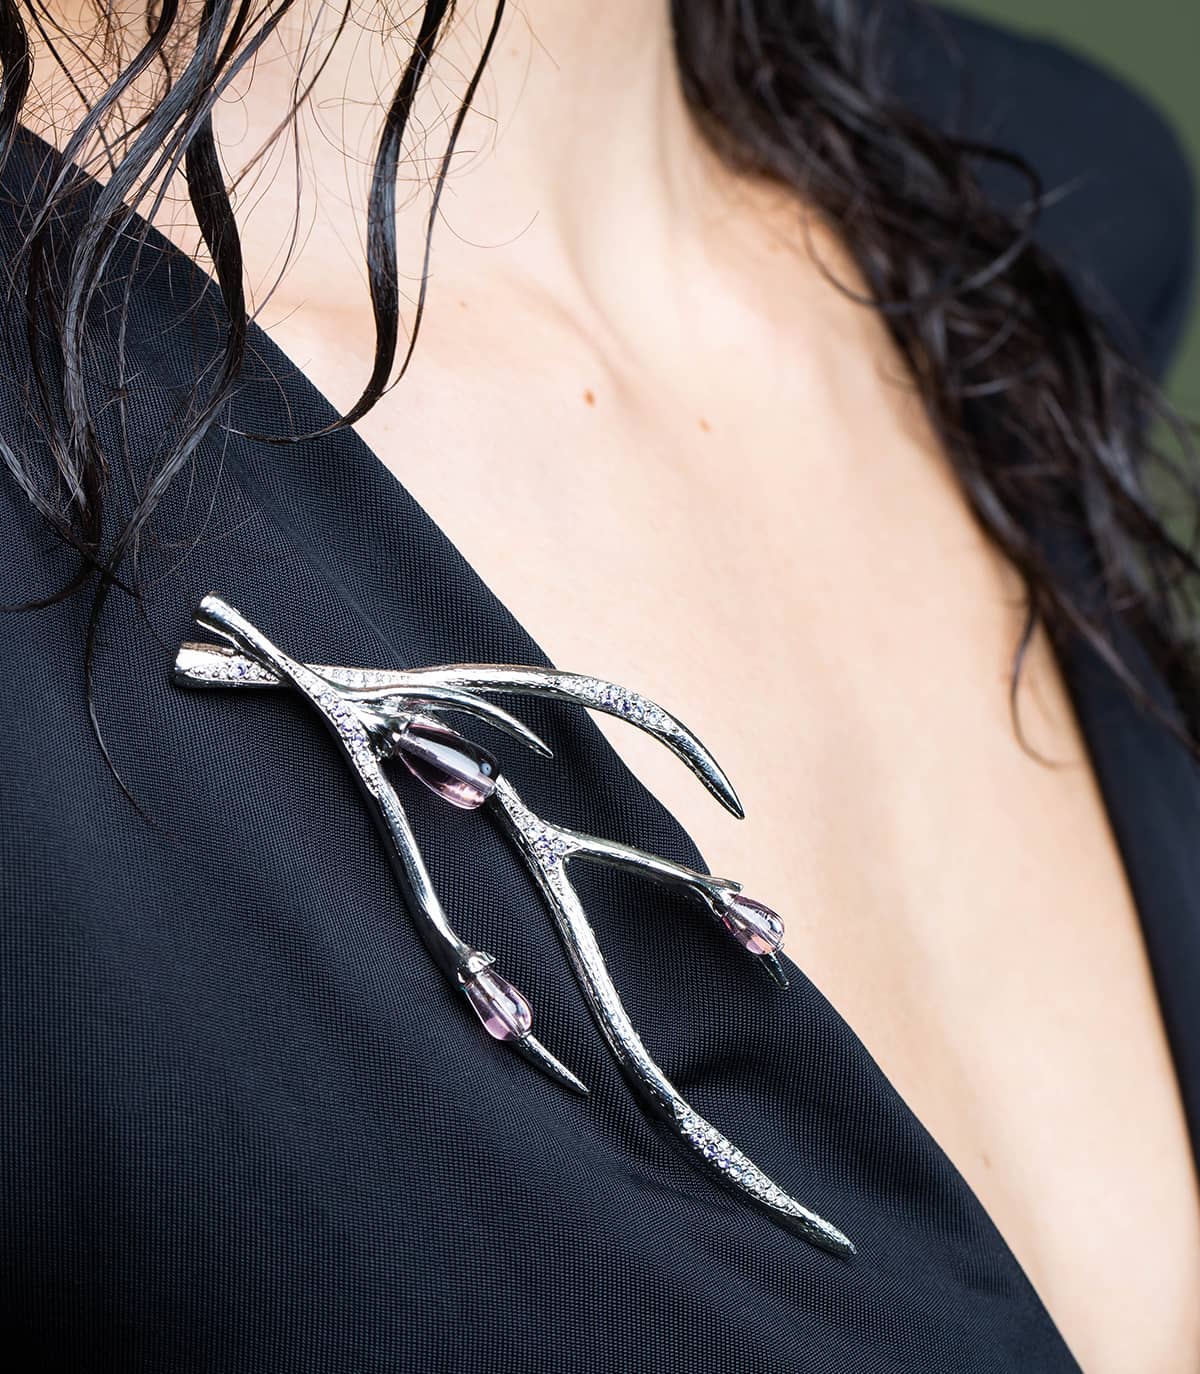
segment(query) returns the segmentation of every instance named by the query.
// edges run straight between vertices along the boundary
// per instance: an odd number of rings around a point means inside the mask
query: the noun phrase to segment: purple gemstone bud
[[[476,809],[492,795],[499,770],[497,761],[491,753],[454,731],[442,726],[420,721],[411,721],[398,738],[394,752],[419,780],[450,803],[463,809]]]
[[[465,993],[488,1033],[498,1040],[508,1040],[517,1038],[528,1033],[532,1023],[532,1013],[529,1003],[513,985],[489,968],[485,968],[464,986]]]
[[[725,900],[721,914],[722,925],[748,950],[756,955],[774,954],[782,947],[785,933],[784,925],[780,917],[768,907],[749,898],[736,894]]]

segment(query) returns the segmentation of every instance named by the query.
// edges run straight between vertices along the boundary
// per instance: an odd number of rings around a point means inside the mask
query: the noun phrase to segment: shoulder
[[[1065,265],[1092,306],[1104,314],[1123,341],[1161,374],[1184,325],[1195,268],[1195,179],[1179,137],[1150,98],[1099,65],[1053,41],[1021,34],[941,9],[904,2],[892,7],[884,37],[885,80],[892,97],[944,131],[1019,155],[1037,171],[1047,201],[1037,233],[1042,245]],[[1004,168],[980,163],[980,173],[988,192],[1009,201],[1024,190]]]

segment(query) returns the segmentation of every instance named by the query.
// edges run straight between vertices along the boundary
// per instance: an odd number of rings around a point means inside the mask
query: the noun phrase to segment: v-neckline
[[[1149,921],[1159,923],[1170,915],[1163,909],[1155,882],[1159,867],[1152,860],[1132,873],[1128,846],[1146,839],[1144,816],[1121,805],[1113,769],[1097,767],[1097,759],[1108,759],[1112,742],[1103,729],[1103,711],[1082,711],[1080,698],[1086,690],[1103,694],[1106,684],[1087,678],[1087,689],[1080,687],[1079,675],[1097,671],[1094,665],[1073,664],[1061,656],[1062,669],[1130,888],[1133,894],[1144,939]],[[791,979],[802,979],[816,990],[845,1034],[853,1039],[876,1068],[895,1105],[929,1143],[975,1213],[996,1238],[1009,1266],[1030,1294],[1039,1319],[1053,1332],[1063,1355],[1078,1370],[1078,1362],[1036,1285],[982,1199],[881,1067],[846,1018],[794,960],[784,956]],[[271,375],[301,385],[332,422],[338,411],[320,389],[263,328],[255,324],[250,327],[254,350],[266,361]],[[347,440],[357,462],[393,484],[396,499],[411,502],[427,525],[432,538],[458,548],[365,439],[352,429]],[[516,632],[530,644],[534,653],[524,661],[556,667],[516,617],[461,554],[464,562],[505,619],[507,630]],[[1200,1161],[1200,1097],[1186,1098],[1189,1140],[1194,1160]],[[348,590],[348,578],[339,578],[342,592],[352,603],[356,613],[386,639],[386,631],[377,625]],[[1182,1095],[1184,1088],[1180,1049],[1175,1036],[1168,1036],[1172,1065]],[[648,791],[605,738],[602,748],[621,764],[630,787]],[[273,500],[277,494],[257,476],[252,480],[260,497]],[[1200,919],[1196,920],[1195,971],[1200,976]],[[1194,892],[1200,895],[1200,833],[1198,829],[1197,857]],[[299,541],[291,520],[285,522],[292,543]],[[1200,804],[1200,779],[1192,779],[1192,791]],[[686,704],[667,703],[687,719]],[[319,563],[328,576],[331,560],[321,557]],[[697,848],[680,822],[674,822],[698,853]],[[1131,703],[1119,702],[1124,712],[1133,710]],[[1167,1017],[1160,993],[1160,1012]],[[1160,970],[1155,966],[1156,986]]]
[[[1081,649],[1060,656],[1060,662],[1149,951],[1175,1073],[1185,1105],[1193,1157],[1200,1161],[1200,1034],[1187,1035],[1182,1001],[1190,977],[1200,977],[1200,775],[1178,746],[1167,747],[1162,727],[1143,717],[1098,664]],[[334,522],[322,517],[319,500],[353,503],[353,490],[393,503],[396,528],[417,520],[427,538],[454,552],[470,590],[487,600],[505,636],[528,645],[527,662],[550,665],[550,659],[378,454],[356,431],[347,430],[342,442],[355,467],[338,469],[336,495],[331,484],[297,494],[294,465],[285,460],[291,449],[247,442],[245,450],[263,461],[246,462],[231,454],[240,489],[251,495],[296,553],[316,569],[329,588],[365,628],[373,642],[388,644],[396,653],[396,666],[405,666],[398,647],[353,591],[355,569],[345,566],[345,549],[324,547]],[[1030,1298],[1030,1309],[1054,1338],[1063,1360],[1076,1370],[1080,1367],[1036,1286],[978,1194],[890,1080],[848,1022],[792,959],[787,960],[794,978],[813,988],[838,1027],[876,1070],[895,1110],[922,1137],[984,1231],[991,1234],[1011,1273]],[[262,363],[269,386],[300,388],[313,408],[332,422],[339,413],[326,396],[256,321],[248,329],[248,361]],[[211,299],[220,301],[213,277],[157,229],[138,217],[159,270],[188,272]],[[1126,787],[1121,765],[1135,754],[1139,780],[1147,775],[1147,757],[1157,753],[1157,804],[1146,810]],[[588,720],[599,747],[635,795],[662,806],[624,762],[593,721]],[[1182,830],[1184,810],[1189,800],[1197,818],[1197,842],[1189,848]],[[1183,936],[1184,958],[1163,953],[1172,926]],[[47,157],[59,156],[50,144],[22,126],[19,133]],[[699,851],[681,823],[662,807],[693,853]],[[1177,911],[1191,908],[1191,927],[1178,928]],[[687,719],[686,702],[667,703]],[[243,398],[256,379],[252,375],[241,391]]]

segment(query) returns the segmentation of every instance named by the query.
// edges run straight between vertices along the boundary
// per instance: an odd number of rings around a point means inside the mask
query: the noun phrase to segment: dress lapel
[[[1161,721],[1135,704],[1108,668],[1091,651],[1077,644],[1062,651],[1063,666],[1140,918],[1189,1125],[1194,1154],[1200,1164],[1200,811],[1200,769]],[[1116,630],[1122,649],[1159,705],[1171,710],[1170,696],[1162,680],[1152,673],[1145,653],[1128,630]]]

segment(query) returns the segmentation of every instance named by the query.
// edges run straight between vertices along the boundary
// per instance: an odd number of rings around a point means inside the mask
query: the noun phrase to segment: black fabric
[[[593,1086],[587,1101],[563,1093],[487,1037],[421,947],[350,774],[306,706],[285,693],[185,693],[170,684],[169,665],[200,595],[216,589],[286,647],[311,660],[380,666],[546,659],[374,454],[346,432],[287,450],[236,433],[316,428],[333,413],[300,373],[256,330],[253,362],[226,429],[167,503],[144,613],[115,596],[99,653],[98,708],[115,759],[156,824],[148,826],[118,795],[89,735],[79,676],[83,602],[2,618],[0,858],[4,1083],[0,1306],[5,1344],[21,1370],[393,1374],[399,1371],[868,1371],[1059,1372],[1077,1368],[1053,1323],[983,1208],[845,1024],[797,968],[785,995],[737,956],[693,903],[614,873],[585,869],[578,880],[635,1023],[678,1087],[783,1183],[855,1237],[861,1254],[847,1264],[808,1246],[700,1174],[639,1107],[594,1027],[529,878],[487,815],[454,813],[415,785],[403,792],[438,887],[465,936],[490,950],[535,1003],[540,1036]],[[1187,183],[1175,145],[1146,107],[1116,83],[1055,49],[947,19],[974,89],[968,124],[1034,159],[1051,181],[1095,174],[1047,215],[1046,241],[1079,264],[1160,365],[1178,327],[1188,268]],[[1068,655],[1071,685],[1145,926],[1195,1140],[1200,1140],[1200,1026],[1193,992],[1200,964],[1200,778],[1162,729],[1137,713],[1094,660]],[[549,817],[695,864],[703,861],[682,829],[629,772],[585,712],[523,699],[508,703],[555,745],[548,763],[479,728],[531,803]],[[123,265],[139,273],[129,350],[158,399],[105,420],[150,445],[161,440],[219,312],[183,255],[165,248]],[[73,566],[10,483],[0,487],[2,599],[47,593]],[[926,30],[899,28],[894,79],[902,99],[949,120],[957,63]],[[0,402],[0,432],[10,443],[34,445],[10,301]],[[46,150],[27,139],[5,171],[0,230],[11,245],[19,207]]]

